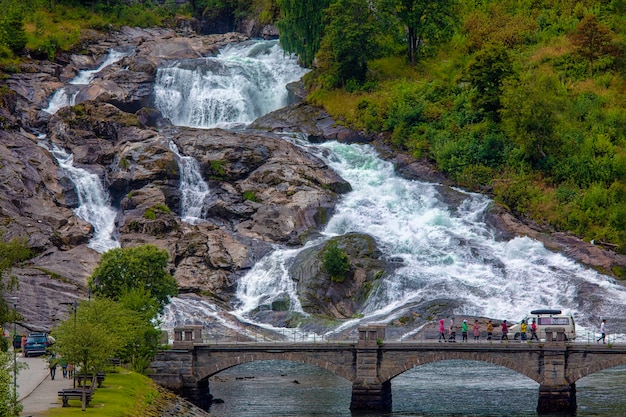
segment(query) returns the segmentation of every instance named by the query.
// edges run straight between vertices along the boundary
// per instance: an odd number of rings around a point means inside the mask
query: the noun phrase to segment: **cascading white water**
[[[90,247],[100,253],[120,246],[118,241],[114,239],[116,211],[110,204],[109,198],[103,187],[99,177],[95,174],[89,172],[73,165],[73,155],[54,145],[52,145],[51,151],[61,167],[67,174],[74,184],[79,198],[79,207],[75,210],[75,214],[92,225],[94,229],[94,235],[89,244]]]
[[[490,201],[488,197],[464,192],[465,200],[458,208],[450,208],[442,202],[435,184],[407,180],[396,176],[391,164],[380,159],[370,146],[330,143],[319,146],[331,151],[326,163],[351,184],[353,190],[342,198],[323,233],[328,237],[353,232],[366,233],[375,237],[387,258],[403,259],[402,267],[383,280],[362,311],[365,317],[348,321],[336,331],[363,322],[387,322],[406,313],[408,308],[424,300],[450,299],[458,301],[461,306],[456,313],[518,320],[532,309],[551,307],[574,313],[579,323],[592,329],[599,317],[623,317],[626,313],[626,289],[609,278],[582,266],[563,256],[545,249],[541,243],[528,238],[517,238],[503,242],[495,240],[492,231],[481,219]],[[289,278],[275,271],[287,270],[297,251],[290,249],[279,249],[261,261],[241,279],[237,294],[242,304],[237,314],[244,316],[276,293],[284,293]],[[579,289],[584,286],[586,294],[584,299],[579,296]],[[597,300],[590,305],[589,299]],[[326,153],[318,152],[321,158]]]
[[[202,177],[197,161],[192,157],[181,155],[175,143],[170,140],[169,147],[177,155],[180,172],[180,188],[182,196],[181,203],[181,212],[180,214],[181,220],[191,224],[195,224],[203,220],[204,216],[203,210],[205,202],[210,195],[210,190],[207,184]]]
[[[288,94],[286,84],[300,79],[307,71],[298,65],[295,57],[286,56],[277,41],[253,41],[237,44],[232,44],[223,49],[217,57],[181,61],[170,67],[158,68],[154,90],[156,107],[176,125],[206,128],[217,127],[229,127],[248,124],[264,114],[282,107],[288,104]]]
[[[54,114],[62,108],[75,105],[76,97],[80,92],[80,88],[69,86],[67,87],[63,87],[57,90],[52,96],[47,107],[43,111],[50,114]]]
[[[129,56],[133,51],[132,49],[120,50],[115,49],[111,49],[103,61],[96,69],[90,70],[83,70],[78,73],[70,82],[70,84],[77,85],[86,85],[90,84],[93,80],[95,75],[101,71],[105,68],[119,61],[125,57]]]
[[[366,233],[375,237],[387,258],[402,259],[402,266],[383,280],[362,310],[364,317],[351,320],[338,327],[336,331],[366,322],[386,322],[407,313],[409,308],[427,300],[446,299],[459,301],[456,313],[518,320],[534,308],[556,308],[573,313],[584,328],[593,329],[601,317],[623,317],[626,312],[626,290],[613,280],[547,249],[539,242],[524,237],[499,242],[483,218],[490,201],[486,196],[458,191],[464,201],[457,207],[449,207],[441,198],[439,185],[403,179],[395,175],[391,164],[380,159],[370,146],[344,145],[332,142],[319,146],[306,145],[352,185],[353,191],[342,197],[320,240],[307,245],[319,243],[331,236],[352,232]],[[258,92],[270,90],[266,77],[251,77],[247,74],[267,74],[266,64],[260,65],[258,49],[247,44],[230,47],[215,58],[181,62],[174,66],[159,70],[158,84],[155,88],[160,110],[176,124],[207,128],[248,123],[265,112],[279,108],[280,104],[268,105],[268,97]],[[235,312],[219,312],[222,319],[228,316],[251,322],[250,313],[275,300],[289,298],[292,310],[302,312],[295,286],[287,271],[300,249],[278,248],[257,263],[238,283],[237,294],[239,305]],[[193,301],[175,298],[166,310],[163,328],[167,329],[187,323],[185,310],[193,317],[201,316],[204,306]],[[295,66],[295,61],[284,57],[278,46],[263,42],[261,59],[276,65]],[[288,70],[291,74],[283,83],[297,79],[305,72]],[[246,57],[247,51],[256,51],[256,58]],[[255,323],[271,330],[271,324]],[[215,312],[207,310],[206,316],[211,317]]]
[[[107,67],[130,55],[134,52],[132,49],[125,49],[121,50],[111,49],[103,61],[98,68],[91,70],[82,70],[69,82],[70,86],[66,86],[58,89],[52,96],[47,107],[42,110],[50,114],[54,114],[63,107],[72,106],[76,104],[76,99],[84,87],[90,84],[93,80],[95,75]]]

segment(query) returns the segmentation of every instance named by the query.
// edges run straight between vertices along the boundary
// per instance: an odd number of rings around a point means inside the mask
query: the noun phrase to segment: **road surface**
[[[57,393],[60,389],[72,387],[72,380],[63,378],[61,368],[57,366],[57,370],[54,381],[51,379],[47,362],[45,356],[24,358],[18,353],[16,357],[17,361],[28,365],[28,368],[20,370],[17,377],[17,390],[20,402],[24,407],[21,417],[40,417],[48,409],[61,406]]]

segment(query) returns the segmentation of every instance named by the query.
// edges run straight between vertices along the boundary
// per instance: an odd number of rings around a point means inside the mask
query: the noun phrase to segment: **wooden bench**
[[[62,400],[62,407],[69,407],[68,401],[71,399],[76,399],[82,402],[83,394],[82,389],[65,389],[58,391],[58,395]],[[91,401],[92,391],[87,389],[86,389],[84,393],[86,401],[86,405],[89,405],[90,399]]]
[[[94,377],[93,374],[89,374],[85,375],[80,374],[74,376],[74,388],[82,387],[85,383],[93,384]],[[96,375],[96,383],[98,388],[100,388],[105,378],[106,372],[98,372]]]

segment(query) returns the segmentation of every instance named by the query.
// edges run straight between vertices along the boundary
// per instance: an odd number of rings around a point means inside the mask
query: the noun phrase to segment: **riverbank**
[[[63,378],[61,369],[57,368],[54,379],[51,378],[47,362],[43,356],[24,358],[19,353],[16,359],[26,366],[17,374],[17,387],[19,400],[23,407],[20,417],[49,417],[53,416],[92,415],[118,417],[139,417],[150,416],[171,417],[211,417],[211,414],[199,408],[159,386],[147,377],[120,368],[117,372],[110,372],[105,379],[102,387],[97,389],[92,401],[85,411],[81,411],[80,401],[70,400],[70,407],[63,408],[57,394],[60,390],[73,387],[73,379]]]

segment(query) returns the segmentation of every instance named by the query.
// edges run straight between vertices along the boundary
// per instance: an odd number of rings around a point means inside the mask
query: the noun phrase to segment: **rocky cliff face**
[[[69,311],[67,306],[77,297],[86,297],[86,281],[101,256],[87,246],[94,233],[92,226],[74,214],[79,202],[75,186],[50,151],[53,145],[72,153],[74,165],[98,175],[110,194],[112,206],[118,209],[116,224],[121,246],[151,243],[168,250],[171,256],[171,270],[183,292],[203,292],[227,303],[237,277],[270,249],[271,244],[299,245],[317,232],[332,213],[337,196],[351,189],[349,185],[317,158],[271,133],[254,131],[235,133],[218,129],[204,130],[171,127],[150,105],[156,67],[165,60],[209,55],[225,44],[246,39],[245,35],[231,34],[216,36],[180,36],[166,30],[141,31],[128,29],[105,41],[99,40],[90,47],[91,56],[73,55],[65,57],[62,63],[28,63],[29,70],[7,79],[2,108],[3,129],[0,133],[0,220],[4,239],[24,236],[37,255],[14,272],[20,280],[18,309],[25,319],[22,326],[33,329],[46,329]],[[212,191],[205,207],[206,221],[194,225],[181,221],[180,167],[172,143],[183,155],[194,156]],[[76,106],[64,108],[52,115],[43,111],[52,93],[81,69],[93,68],[112,46],[134,47],[135,53],[101,72],[93,82],[76,97]]]
[[[312,142],[333,139],[350,142],[370,142],[406,176],[444,183],[445,179],[434,168],[388,150],[383,140],[339,127],[322,110],[299,103],[261,118],[248,130],[236,133],[217,129],[204,130],[172,127],[152,106],[152,89],[157,67],[169,60],[211,55],[227,43],[245,40],[242,34],[199,36],[166,30],[125,29],[111,36],[89,33],[84,43],[90,54],[62,56],[57,62],[29,62],[4,82],[0,93],[0,226],[4,238],[25,237],[37,256],[12,272],[19,277],[19,311],[24,317],[23,328],[48,330],[55,321],[71,312],[70,305],[76,297],[86,297],[86,280],[99,261],[100,254],[87,246],[94,233],[93,227],[74,213],[80,202],[73,183],[50,152],[52,144],[73,153],[74,165],[98,175],[110,194],[112,206],[117,209],[116,229],[121,246],[151,243],[169,251],[171,261],[170,268],[182,291],[199,293],[228,304],[238,277],[276,244],[297,246],[313,237],[331,215],[339,195],[350,190],[350,185],[327,167],[321,160],[277,136],[279,132],[295,130],[304,132]],[[303,252],[291,273],[297,281],[305,311],[341,319],[352,316],[381,276],[394,268],[393,262],[380,260],[376,244],[369,236],[343,236],[339,243],[352,257],[352,269],[344,283],[333,283],[320,269],[320,247]],[[502,230],[503,236],[526,234],[545,241],[552,247],[609,272],[615,265],[626,265],[624,258],[564,235],[551,234],[496,210],[491,221]],[[211,191],[204,208],[206,221],[194,224],[181,221],[180,167],[172,143],[183,155],[194,156]],[[126,48],[135,52],[101,71],[93,82],[76,96],[76,105],[51,114],[44,111],[52,94],[80,70],[96,67],[112,46]],[[294,317],[276,317],[282,325]],[[447,198],[455,199],[454,191],[447,191]]]

